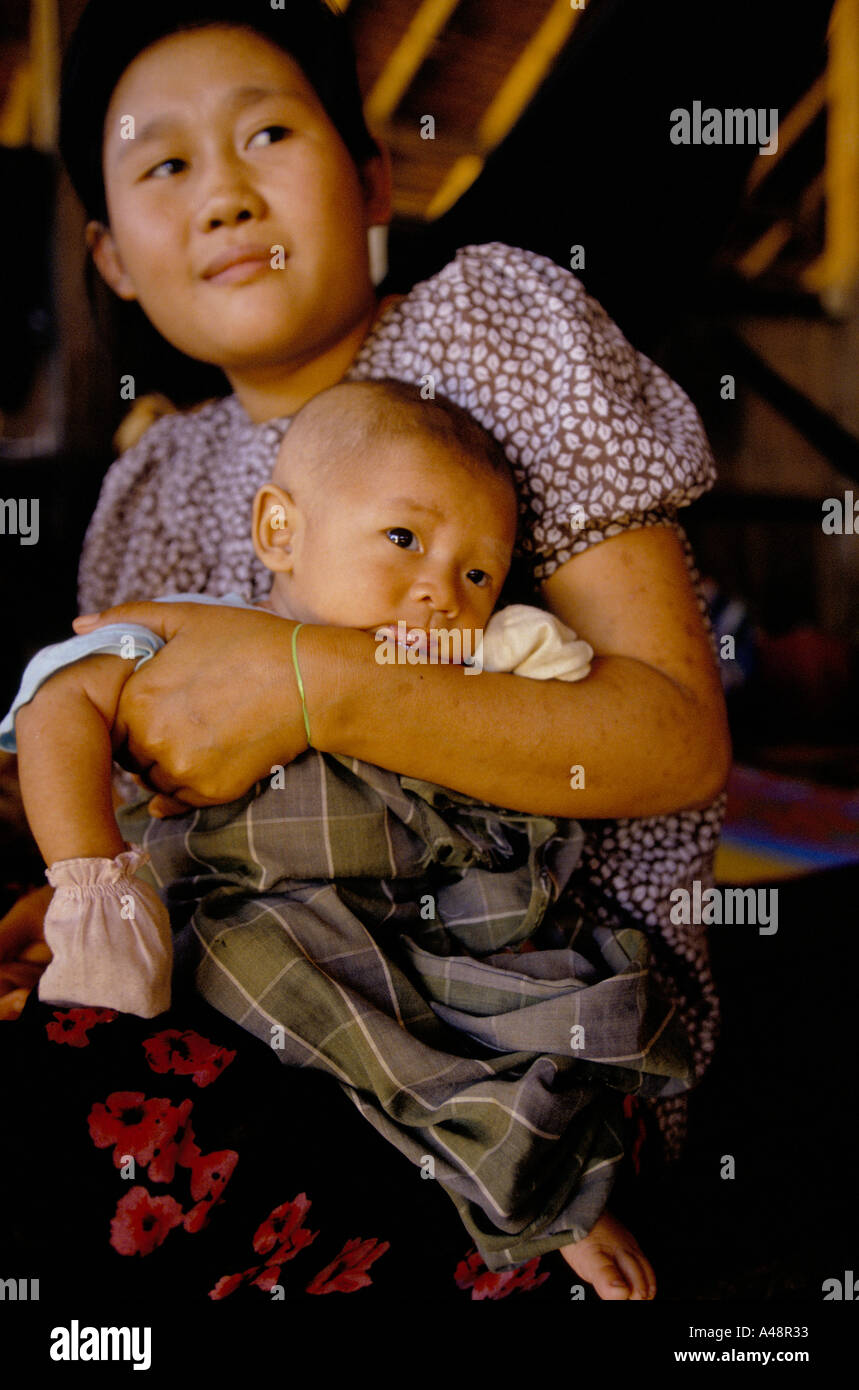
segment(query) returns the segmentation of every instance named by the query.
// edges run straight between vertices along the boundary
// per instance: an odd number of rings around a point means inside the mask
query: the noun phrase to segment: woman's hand
[[[74,621],[79,635],[110,623],[140,623],[162,637],[168,644],[131,676],[122,690],[115,729],[114,745],[116,760],[142,776],[145,783],[163,794],[154,808],[162,814],[187,806],[223,804],[243,795],[255,782],[270,775],[273,766],[287,764],[308,747],[290,649],[293,624],[275,615],[232,607],[182,603],[129,603]]]
[[[540,681],[499,673],[470,674],[452,665],[378,665],[376,642],[364,632],[317,625],[301,631],[298,648],[314,746],[444,786],[495,805],[533,813],[581,818],[649,817],[707,805],[725,785],[730,763],[730,742],[719,673],[676,533],[663,525],[625,531],[565,563],[543,587],[544,600],[596,653],[590,676],[578,682]],[[233,800],[307,747],[291,654],[292,622],[266,613],[209,605],[150,603],[124,605],[75,626],[79,633],[108,622],[141,622],[167,639],[167,646],[126,682],[119,714],[127,725],[127,749],[133,764],[157,790],[195,806]]]
[[[53,893],[49,885],[24,894],[0,920],[0,1021],[14,1020],[20,1015],[28,995],[51,959],[51,952],[44,939],[44,918]]]

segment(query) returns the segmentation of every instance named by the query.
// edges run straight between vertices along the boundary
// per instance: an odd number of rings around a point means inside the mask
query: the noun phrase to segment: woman
[[[648,930],[663,983],[677,999],[702,1071],[711,1048],[716,1009],[701,939],[678,940],[668,916],[672,888],[709,873],[729,755],[721,689],[676,509],[712,485],[711,461],[696,414],[680,390],[628,344],[570,274],[532,254],[500,246],[466,248],[437,276],[398,301],[377,302],[369,275],[366,228],[389,217],[389,172],[385,157],[366,132],[339,20],[312,0],[278,11],[219,3],[152,4],[133,17],[93,0],[72,43],[64,80],[62,151],[89,215],[88,244],[100,273],[119,297],[134,301],[174,347],[223,369],[235,393],[194,413],[161,419],[109,472],[85,544],[79,593],[84,612],[122,605],[85,622],[142,622],[168,640],[162,653],[132,678],[127,763],[178,807],[228,802],[305,749],[304,724],[292,669],[290,624],[246,611],[129,602],[141,594],[181,588],[218,595],[240,587],[256,598],[265,580],[247,541],[249,506],[293,413],[314,394],[344,377],[397,376],[443,391],[499,437],[516,470],[525,524],[524,556],[544,602],[598,653],[590,679],[574,687],[548,681],[531,690],[501,674],[468,683],[454,666],[390,667],[379,680],[373,639],[355,631],[311,626],[302,633],[302,673],[316,744],[513,809],[588,819],[590,835],[581,899],[603,921],[633,920]],[[576,1269],[606,1297],[632,1296],[610,1285],[598,1249]],[[288,1074],[291,1109],[308,1085],[308,1108],[321,1092]],[[337,1133],[348,1128],[352,1147],[369,1139],[340,1108]],[[112,1244],[120,1252],[130,1209],[117,1207]],[[677,1141],[677,1106],[663,1114],[665,1134]],[[193,1153],[187,1165],[199,1189],[207,1182]],[[91,1112],[90,1133],[114,1133]],[[32,1001],[23,1021],[40,1028]]]

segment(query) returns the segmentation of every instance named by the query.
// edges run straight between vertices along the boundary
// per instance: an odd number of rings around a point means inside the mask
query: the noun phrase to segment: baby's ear
[[[292,543],[295,531],[295,504],[290,494],[270,481],[260,487],[254,500],[252,531],[252,538],[256,555],[268,569],[275,572],[290,572],[293,566]]]

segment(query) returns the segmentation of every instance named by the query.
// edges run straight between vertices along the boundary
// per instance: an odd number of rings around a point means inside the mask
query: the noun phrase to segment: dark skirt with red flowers
[[[0,1031],[5,1132],[0,1149],[0,1179],[6,1199],[2,1275],[39,1280],[42,1299],[54,1299],[70,1287],[93,1301],[130,1300],[138,1307],[203,1304],[359,1294],[362,1301],[419,1300],[458,1302],[511,1297],[569,1302],[575,1276],[557,1252],[497,1274],[486,1270],[444,1190],[380,1138],[330,1077],[282,1065],[268,1048],[193,996],[177,999],[171,1011],[150,1022],[100,1009],[59,1009],[39,1003],[34,991],[20,1019]]]

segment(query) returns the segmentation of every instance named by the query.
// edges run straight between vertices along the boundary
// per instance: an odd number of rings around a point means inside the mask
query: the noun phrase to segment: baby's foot
[[[649,1300],[655,1298],[656,1284],[654,1271],[635,1239],[623,1225],[606,1211],[599,1219],[585,1239],[561,1248],[560,1252],[573,1270],[585,1281],[592,1284],[602,1300]]]

